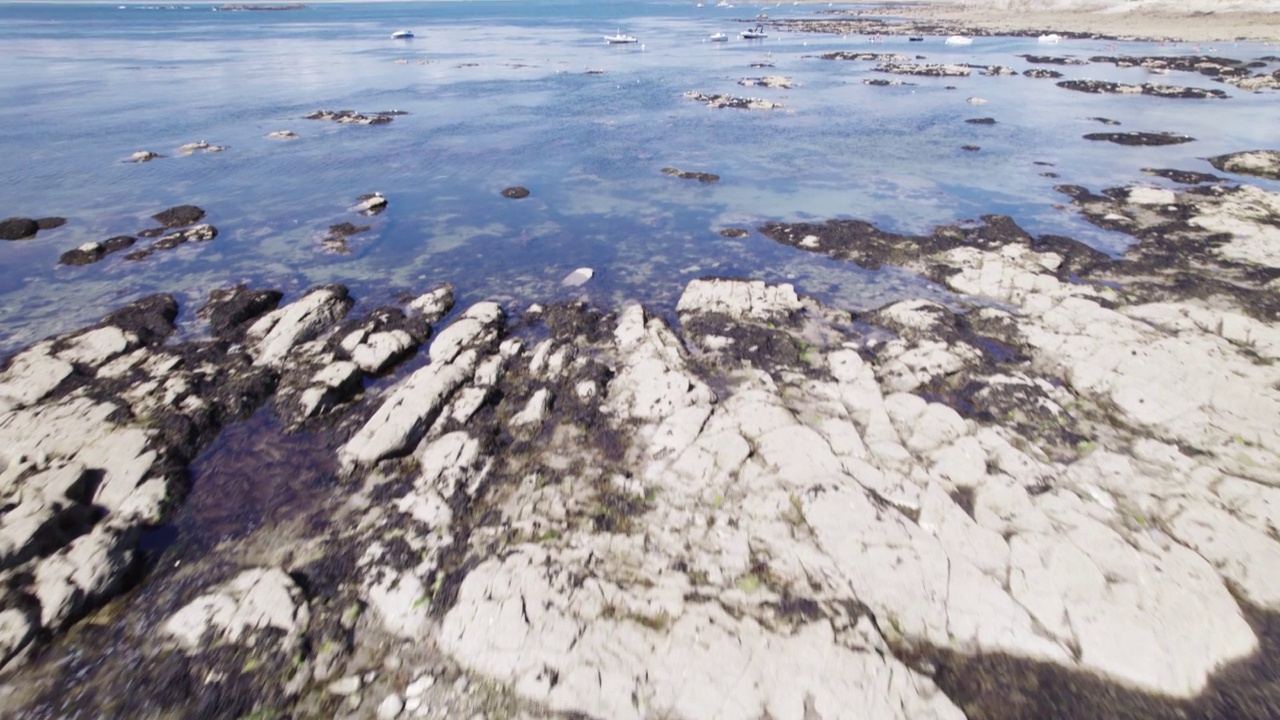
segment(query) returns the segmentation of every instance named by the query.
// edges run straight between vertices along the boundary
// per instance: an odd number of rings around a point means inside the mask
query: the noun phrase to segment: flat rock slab
[[[685,171],[674,168],[668,167],[662,169],[662,172],[667,175],[684,179],[692,179],[704,183],[713,183],[720,181],[720,176],[715,174],[697,171]]]
[[[1188,99],[1224,99],[1228,97],[1223,90],[1149,84],[1133,85],[1106,81],[1086,80],[1068,80],[1057,83],[1060,88],[1095,94],[1116,94],[1131,95],[1138,94],[1169,98]]]
[[[1181,144],[1196,141],[1193,137],[1170,132],[1163,132],[1157,133],[1133,131],[1129,132],[1103,133],[1090,133],[1083,136],[1085,140],[1104,141],[1127,146],[1159,146]]]
[[[1275,180],[1280,179],[1280,151],[1270,150],[1256,150],[1229,154],[1209,158],[1208,161],[1216,168],[1224,172],[1256,176]]]
[[[708,95],[693,91],[685,92],[683,98],[702,102],[711,108],[726,108],[756,110],[769,110],[783,107],[782,103],[756,98],[743,98],[719,94]]]
[[[1193,185],[1220,182],[1226,182],[1226,178],[1207,173],[1164,168],[1143,168],[1143,172],[1151,175],[1168,179],[1181,184]]]

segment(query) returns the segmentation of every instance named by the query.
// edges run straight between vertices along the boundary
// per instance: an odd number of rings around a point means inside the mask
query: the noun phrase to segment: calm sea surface
[[[580,296],[605,305],[638,298],[668,313],[688,279],[715,273],[784,281],[849,309],[870,308],[906,296],[946,294],[902,270],[868,272],[776,245],[756,233],[735,241],[717,235],[725,227],[753,228],[761,222],[861,218],[898,231],[915,231],[992,212],[1008,213],[1031,232],[1064,234],[1117,253],[1127,240],[1080,222],[1051,188],[1059,182],[1099,188],[1142,179],[1143,166],[1212,171],[1204,157],[1274,145],[1277,95],[1245,93],[1190,73],[1161,76],[1099,64],[1059,68],[1069,77],[1223,87],[1233,96],[1224,102],[1085,95],[1025,77],[905,78],[916,86],[867,87],[875,63],[826,61],[807,56],[836,49],[923,54],[931,61],[1029,66],[1018,53],[1071,55],[1191,53],[1194,47],[1082,40],[1046,47],[1022,38],[980,38],[970,47],[951,48],[932,36],[925,42],[772,32],[766,41],[741,41],[736,35],[762,7],[696,8],[693,2],[495,1],[323,4],[286,12],[215,12],[212,5],[0,4],[0,216],[65,216],[69,224],[25,242],[0,243],[0,352],[91,321],[121,303],[156,291],[173,292],[189,315],[212,289],[241,281],[296,293],[316,283],[343,282],[367,305],[449,280],[464,303],[492,296],[517,310],[530,302]],[[87,268],[58,266],[58,255],[85,242],[151,228],[150,214],[184,202],[204,207],[220,236],[132,262],[118,254]],[[319,240],[332,223],[362,220],[349,211],[359,194],[386,194],[390,208],[341,255],[325,249]],[[1119,130],[1177,131],[1199,141],[1165,148],[1125,148],[1080,138],[1105,129],[1092,116],[1119,119]],[[680,96],[688,90],[765,97],[786,105],[775,111],[712,110]],[[387,126],[348,126],[302,119],[314,109],[406,110]],[[767,74],[789,76],[798,86],[788,90],[739,87],[737,80]],[[1215,53],[1245,60],[1278,52],[1258,43],[1221,44]],[[665,166],[720,174],[722,181],[706,185],[662,175]],[[771,18],[811,17],[826,6],[786,5],[765,9]],[[178,156],[178,145],[200,140],[229,147],[224,153]],[[584,288],[562,289],[560,279],[581,265],[598,273]],[[609,46],[601,38],[618,30],[639,37],[637,45]],[[528,186],[533,195],[515,202],[498,194],[507,185]],[[139,149],[169,156],[143,165],[124,161]],[[284,128],[301,135],[291,142],[263,137]],[[407,27],[417,34],[411,41],[391,40],[390,33]],[[964,118],[996,117],[994,126],[966,125]],[[722,45],[704,39],[718,30],[733,38]]]

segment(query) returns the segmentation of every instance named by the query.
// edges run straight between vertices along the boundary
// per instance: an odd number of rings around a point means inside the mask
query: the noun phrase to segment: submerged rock
[[[326,234],[321,238],[321,242],[324,247],[338,253],[345,254],[350,252],[347,243],[347,239],[354,235],[367,232],[373,228],[369,225],[358,225],[348,222],[342,222],[330,226]]]
[[[1142,172],[1152,175],[1165,178],[1181,184],[1187,184],[1191,185],[1226,181],[1226,179],[1212,174],[1172,169],[1163,169],[1143,168]]]
[[[359,196],[358,201],[360,202],[351,210],[366,216],[376,216],[386,210],[388,203],[386,198],[380,193],[376,192]]]
[[[206,242],[215,238],[218,233],[217,229],[209,224],[200,224],[162,236],[155,242],[146,248],[125,255],[125,259],[135,261],[144,259],[158,251],[172,249],[190,242]]]
[[[751,87],[752,86],[783,89],[789,89],[793,87],[793,81],[789,78],[778,76],[766,76],[758,78],[743,78],[737,82],[739,85]]]
[[[988,117],[984,117],[982,118],[970,118],[965,120],[966,123],[980,125],[993,125],[997,122],[994,118]]]
[[[225,146],[211,144],[206,141],[202,140],[182,145],[178,149],[179,155],[188,156],[200,152],[215,153],[224,151],[229,149]]]
[[[1053,70],[1038,68],[1032,68],[1023,71],[1023,75],[1029,78],[1038,79],[1054,79],[1063,77],[1063,73]]]
[[[137,151],[132,154],[129,159],[128,162],[141,163],[148,162],[155,159],[160,159],[166,157],[166,156],[150,151]]]
[[[1280,180],[1280,151],[1268,150],[1256,150],[1229,154],[1208,158],[1209,162],[1216,168],[1224,172],[1262,177],[1274,180]]]
[[[285,139],[289,140],[294,139],[298,139],[299,135],[295,132],[290,130],[279,130],[268,133],[265,137],[269,139]]]
[[[504,197],[511,199],[522,199],[530,195],[530,191],[523,187],[517,186],[513,186],[503,189],[500,194]]]
[[[562,286],[573,287],[577,287],[582,285],[589,281],[594,275],[594,271],[590,268],[578,268],[566,276],[561,282]]]
[[[1076,58],[1068,57],[1042,56],[1029,55],[1019,55],[1029,63],[1039,64],[1074,65],[1087,65],[1088,61]]]

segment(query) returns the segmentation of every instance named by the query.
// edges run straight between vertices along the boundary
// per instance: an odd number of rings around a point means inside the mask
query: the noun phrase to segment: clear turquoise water
[[[1158,54],[1192,50],[1139,43],[1070,40],[1050,49],[1020,38],[979,38],[971,47],[947,48],[935,37],[924,43],[774,32],[766,41],[739,41],[735,34],[760,7],[696,8],[692,2],[488,2],[326,4],[288,12],[213,12],[207,3],[152,10],[139,5],[0,4],[0,216],[66,216],[70,223],[22,243],[0,243],[0,351],[91,321],[111,307],[150,292],[173,292],[190,312],[214,288],[241,281],[296,292],[319,282],[344,282],[368,305],[450,280],[466,302],[492,296],[516,311],[527,303],[577,295],[606,305],[637,298],[669,312],[686,281],[704,274],[739,275],[795,282],[798,288],[850,309],[873,307],[903,296],[946,294],[902,270],[867,272],[777,245],[758,235],[727,241],[716,231],[765,222],[855,217],[909,232],[993,212],[1008,213],[1034,233],[1066,234],[1115,253],[1127,238],[1098,231],[1062,208],[1053,184],[1072,183],[1098,188],[1147,178],[1142,166],[1211,171],[1205,156],[1275,145],[1276,95],[1235,92],[1226,102],[1084,95],[1024,77],[910,78],[915,87],[879,88],[862,85],[875,63],[825,61],[805,56],[839,48],[925,54],[930,62],[956,61],[1031,67],[1016,54]],[[58,255],[85,242],[149,228],[148,215],[181,202],[201,205],[221,233],[214,242],[158,253],[140,264],[115,256],[89,267],[58,267]],[[347,211],[358,195],[384,192],[391,206],[342,256],[324,251],[318,239],[331,223],[359,220]],[[1199,142],[1163,148],[1124,148],[1080,139],[1104,128],[1087,117],[1118,118],[1122,130],[1171,130],[1196,136]],[[1219,87],[1206,77],[1095,65],[1058,68],[1070,76]],[[786,104],[776,112],[712,110],[680,97],[686,90],[766,97]],[[301,119],[318,108],[408,111],[386,127],[343,126]],[[737,79],[764,74],[790,76],[799,86],[789,90],[738,87]],[[703,185],[662,175],[663,166],[718,173],[721,183]],[[1259,43],[1217,46],[1217,53],[1242,59],[1277,53]],[[562,289],[559,280],[579,265],[595,268],[597,276],[582,289]],[[223,153],[178,157],[177,146],[200,139],[230,147]],[[808,17],[825,6],[771,6],[771,18]],[[639,46],[608,46],[601,38],[618,30],[640,37]],[[533,191],[525,201],[504,200],[498,191],[516,183]],[[170,156],[144,165],[123,161],[143,148]],[[279,128],[298,132],[295,142],[263,138]],[[967,125],[964,118],[997,117],[996,126]],[[410,42],[388,38],[401,27],[418,33]],[[704,41],[715,30],[735,36],[726,44]]]

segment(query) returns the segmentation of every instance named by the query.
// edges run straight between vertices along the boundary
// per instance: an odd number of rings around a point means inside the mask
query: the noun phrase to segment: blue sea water
[[[1227,88],[1232,98],[1221,101],[1087,95],[1024,77],[904,78],[915,86],[869,87],[875,63],[824,61],[811,56],[834,49],[923,54],[929,61],[1029,66],[1018,53],[1070,55],[1189,53],[1193,48],[1071,39],[1049,49],[1025,38],[983,38],[957,49],[941,42],[774,32],[762,42],[736,38],[761,6],[717,7],[656,0],[489,0],[475,2],[324,3],[281,12],[214,12],[214,5],[0,4],[0,216],[66,216],[68,224],[29,241],[0,243],[0,352],[92,321],[114,306],[152,292],[173,292],[190,314],[213,289],[240,282],[296,293],[318,283],[345,282],[362,303],[376,305],[446,280],[458,287],[461,303],[495,297],[516,311],[531,302],[578,296],[606,305],[637,298],[669,313],[686,281],[704,275],[740,275],[784,282],[848,309],[870,308],[907,296],[947,297],[945,292],[900,269],[870,272],[774,244],[757,233],[733,241],[717,235],[725,227],[754,228],[763,222],[859,218],[911,233],[993,212],[1008,213],[1031,232],[1069,235],[1112,253],[1128,241],[1080,221],[1052,186],[1065,182],[1097,189],[1134,181],[1167,185],[1140,172],[1144,166],[1212,171],[1204,157],[1273,145],[1276,94],[1248,94],[1189,73],[1160,76],[1101,64],[1055,67],[1072,77]],[[58,255],[85,242],[152,228],[151,214],[184,202],[204,207],[220,236],[132,262],[118,254],[88,267],[58,266]],[[375,190],[387,196],[390,208],[341,255],[324,249],[319,239],[334,222],[363,222],[349,211],[358,196]],[[1082,140],[1084,133],[1109,130],[1180,131],[1198,142],[1161,148],[1128,148]],[[774,111],[713,110],[681,97],[688,90],[766,97],[786,106]],[[344,126],[302,118],[317,108],[408,112],[384,126]],[[1260,43],[1226,43],[1215,53],[1245,60],[1277,52]],[[790,77],[797,86],[787,90],[739,87],[738,79],[769,74]],[[707,185],[662,175],[665,166],[719,174],[721,182]],[[825,5],[770,5],[771,18],[811,17]],[[229,147],[225,152],[178,156],[177,146],[200,139]],[[562,289],[560,279],[581,265],[597,272],[583,288]],[[601,38],[618,30],[639,37],[637,45],[609,46]],[[529,187],[532,196],[516,202],[498,194],[509,184]],[[142,165],[125,161],[139,149],[169,156]],[[301,135],[290,142],[263,137],[283,128]],[[964,118],[996,117],[994,126],[966,125]],[[417,33],[410,41],[389,38],[402,27]],[[726,44],[705,41],[716,30],[732,36]],[[1104,128],[1093,116],[1119,119],[1119,128]]]

